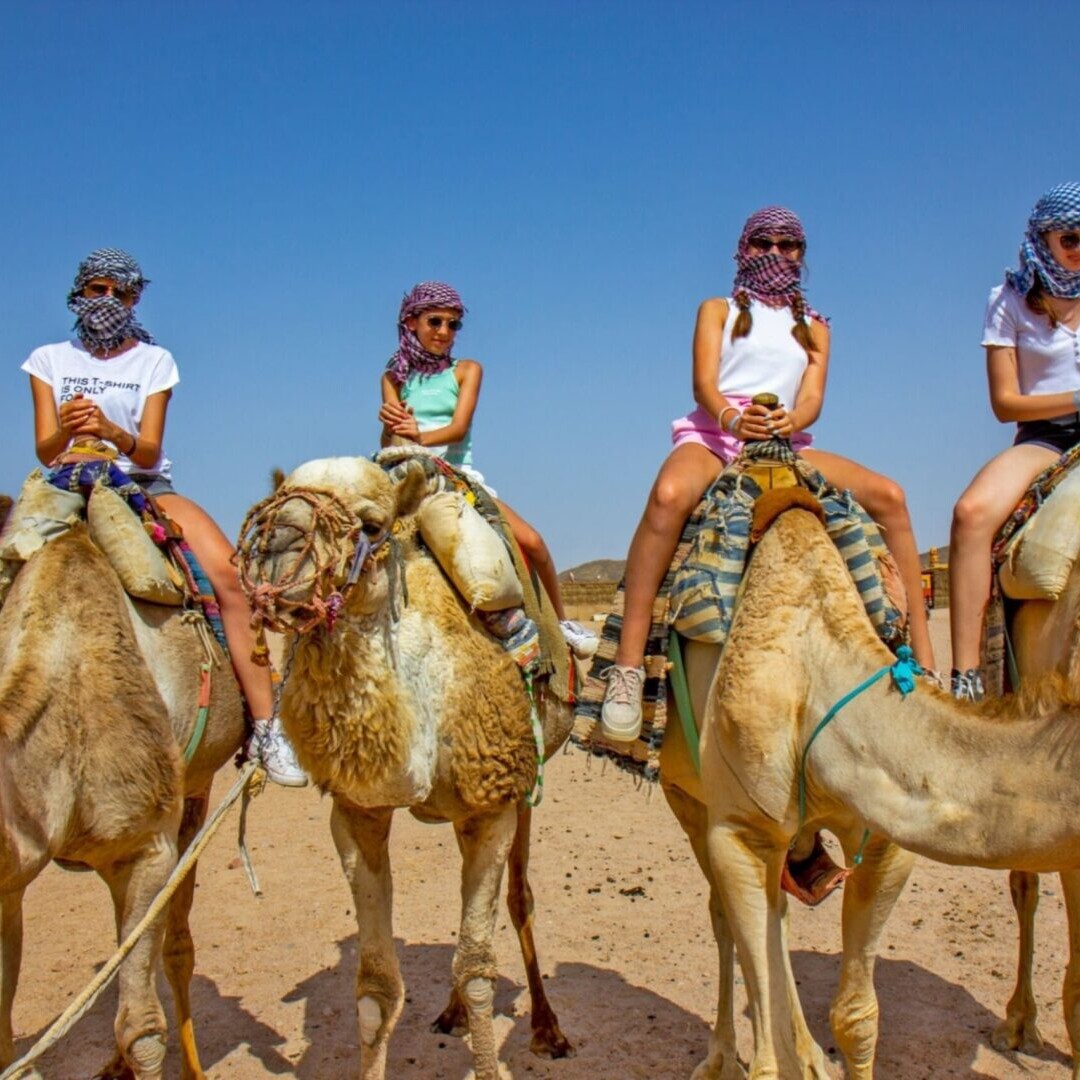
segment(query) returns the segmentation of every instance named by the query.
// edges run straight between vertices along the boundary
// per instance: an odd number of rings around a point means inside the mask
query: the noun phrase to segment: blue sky
[[[1062,100],[1072,73],[1080,9],[1069,3],[544,3],[111,3],[105,7],[40,1],[5,7],[0,73],[6,264],[0,395],[0,490],[14,490],[34,464],[29,388],[19,365],[35,345],[64,338],[71,322],[63,301],[78,259],[98,245],[130,249],[153,281],[140,308],[141,320],[178,359],[182,380],[171,404],[166,438],[178,485],[234,534],[247,506],[264,494],[270,467],[377,448],[378,375],[395,345],[396,306],[413,282],[434,277],[456,284],[470,310],[455,353],[480,359],[486,374],[473,434],[476,463],[502,496],[544,533],[560,566],[624,554],[655,472],[669,449],[669,422],[691,408],[689,346],[697,303],[730,289],[733,246],[745,216],[765,203],[791,205],[808,227],[809,299],[832,318],[833,348],[825,412],[813,431],[819,445],[891,474],[906,487],[921,548],[947,541],[950,507],[977,467],[1013,437],[989,412],[979,332],[987,293],[1014,259],[1029,207],[1049,185],[1079,177],[1074,110]]]

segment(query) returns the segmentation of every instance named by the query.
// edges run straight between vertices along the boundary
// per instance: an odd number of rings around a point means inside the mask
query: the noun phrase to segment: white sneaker
[[[308,779],[296,760],[295,753],[282,728],[280,720],[276,717],[271,720],[260,720],[254,721],[252,734],[247,745],[248,758],[260,761],[270,779],[280,785],[288,787],[302,787],[307,785]]]
[[[583,660],[591,658],[599,647],[599,636],[572,620],[561,620],[559,626],[564,638],[577,658]]]
[[[635,667],[613,664],[600,676],[608,681],[601,714],[601,731],[604,737],[612,741],[631,742],[640,735],[642,724],[642,705],[644,674],[644,667]]]

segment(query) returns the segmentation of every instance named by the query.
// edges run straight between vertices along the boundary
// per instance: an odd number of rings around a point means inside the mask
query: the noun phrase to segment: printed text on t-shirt
[[[123,382],[92,376],[63,376],[60,394],[60,403],[72,400],[79,394],[86,396],[97,396],[111,389],[138,392],[141,388],[141,384],[137,382]]]

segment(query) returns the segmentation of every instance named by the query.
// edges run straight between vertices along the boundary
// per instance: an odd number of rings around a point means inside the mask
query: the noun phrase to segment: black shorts
[[[1072,413],[1064,416],[1043,420],[1018,422],[1014,445],[1033,443],[1064,454],[1080,442],[1080,413]]]

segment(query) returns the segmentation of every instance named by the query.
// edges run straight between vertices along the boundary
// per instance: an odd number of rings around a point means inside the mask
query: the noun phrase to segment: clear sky
[[[569,3],[161,3],[118,0],[103,6],[41,0],[5,5],[0,53],[0,132],[5,260],[0,397],[0,490],[13,491],[34,464],[29,386],[18,366],[35,345],[65,338],[72,319],[63,302],[78,260],[98,245],[130,249],[151,279],[140,319],[178,359],[182,380],[168,411],[167,444],[179,490],[203,503],[233,535],[247,506],[264,494],[271,466],[377,449],[378,375],[396,344],[395,317],[402,294],[418,279],[451,281],[470,308],[455,353],[480,359],[486,372],[474,429],[475,462],[501,495],[544,533],[560,566],[623,555],[655,472],[669,448],[669,421],[691,409],[689,345],[697,303],[730,290],[733,247],[745,216],[762,204],[785,203],[801,214],[808,232],[809,300],[832,318],[833,348],[825,412],[813,431],[818,444],[891,474],[906,486],[921,548],[946,541],[952,502],[979,465],[1013,437],[989,410],[979,332],[987,293],[1014,259],[1029,208],[1049,185],[1080,178],[1074,86],[1080,4],[1028,2]]]

